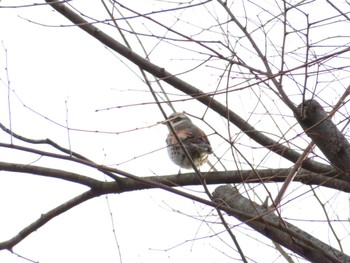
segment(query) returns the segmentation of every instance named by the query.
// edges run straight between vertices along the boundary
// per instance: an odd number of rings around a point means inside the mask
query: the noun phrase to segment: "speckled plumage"
[[[169,121],[172,125],[177,135],[181,141],[197,167],[202,165],[207,161],[209,153],[212,153],[212,149],[209,141],[207,137],[204,132],[195,125],[192,122],[184,113],[174,113],[169,116]],[[182,149],[180,144],[177,142],[176,138],[169,128],[169,133],[167,137],[166,142],[168,146],[168,153],[171,160],[176,164],[182,168],[191,169],[192,166],[190,161]]]

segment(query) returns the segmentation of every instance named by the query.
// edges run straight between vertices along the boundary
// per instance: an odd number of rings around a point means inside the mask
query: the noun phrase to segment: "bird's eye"
[[[183,119],[181,117],[177,117],[171,122],[175,123],[179,122]]]

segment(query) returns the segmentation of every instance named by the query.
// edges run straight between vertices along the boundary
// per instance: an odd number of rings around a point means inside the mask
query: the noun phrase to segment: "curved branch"
[[[90,199],[100,195],[101,194],[93,190],[88,191],[83,193],[62,204],[57,207],[46,213],[41,215],[41,217],[31,224],[26,227],[22,230],[16,235],[12,238],[6,241],[0,243],[0,250],[6,249],[11,251],[14,246],[16,245],[29,235],[38,229],[49,221],[53,218],[86,201]]]
[[[53,154],[55,153],[42,151],[17,145],[11,144],[0,143],[0,147],[12,148],[33,153],[38,154],[45,156],[68,160],[80,163],[81,164],[85,164],[86,162],[91,163],[93,162],[82,155],[70,150],[63,147],[53,141],[49,139],[42,139],[36,140],[27,138],[16,133],[9,129],[0,122],[0,128],[7,133],[12,136],[22,141],[33,144],[44,144],[49,145],[62,152],[68,155]],[[101,171],[105,174],[115,180],[120,179],[113,174],[112,174],[105,171]]]
[[[0,128],[7,133],[15,138],[28,143],[35,144],[46,144],[51,146],[59,150],[60,151],[80,159],[88,160],[88,159],[81,155],[77,153],[65,148],[61,146],[49,139],[41,139],[39,140],[29,139],[16,133],[9,129],[1,123],[0,124]]]
[[[103,182],[94,179],[89,177],[63,170],[37,166],[31,165],[20,164],[16,163],[16,164],[12,163],[0,162],[0,170],[4,171],[24,173],[34,174],[42,176],[49,177],[66,180],[72,182],[78,183],[87,186],[91,188],[99,188]]]
[[[248,136],[258,143],[270,150],[294,163],[298,160],[300,154],[266,136],[257,130],[238,115],[219,102],[215,100],[209,95],[205,93],[184,81],[178,78],[169,72],[145,59],[137,54],[97,28],[81,17],[65,5],[56,0],[46,0],[52,7],[72,22],[105,45],[132,62],[141,68],[179,90],[189,95],[213,110],[223,117],[226,118],[244,132]],[[303,163],[302,167],[314,172],[328,172],[332,170],[332,166],[326,165],[309,159]]]

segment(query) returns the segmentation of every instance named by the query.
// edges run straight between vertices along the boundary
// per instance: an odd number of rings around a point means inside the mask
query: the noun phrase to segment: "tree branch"
[[[27,173],[42,176],[60,179],[81,184],[104,193],[119,193],[131,191],[167,187],[176,187],[196,185],[202,185],[196,173],[185,173],[180,176],[177,174],[160,176],[140,177],[136,180],[130,176],[127,178],[119,178],[118,181],[107,182],[101,181],[83,175],[63,170],[31,165],[0,162],[0,170],[12,172]],[[284,182],[290,172],[290,168],[280,169],[263,169],[231,171],[219,171],[204,173],[206,184],[226,184],[249,183],[253,183]],[[304,169],[300,169],[294,179],[295,182],[299,182],[306,185],[312,185],[321,186],[345,192],[350,194],[350,183],[336,178],[340,175],[335,172],[326,174],[313,173]],[[106,171],[119,173],[123,171],[118,170],[114,171],[112,168],[103,166],[94,167],[100,171]]]
[[[9,240],[0,243],[0,249],[6,249],[10,250],[31,233],[35,231],[53,218],[65,212],[79,204],[90,199],[104,194],[117,193],[121,193],[131,191],[158,188],[162,189],[193,200],[212,207],[217,208],[217,203],[187,193],[173,188],[181,186],[197,185],[201,184],[196,173],[192,173],[177,175],[145,177],[139,177],[124,173],[129,178],[121,178],[117,181],[105,182],[67,171],[49,168],[30,165],[15,164],[0,162],[0,170],[14,172],[28,173],[65,180],[81,184],[92,188],[90,190],[53,209],[25,228],[18,234]],[[253,183],[278,182],[283,182],[289,173],[289,169],[267,169],[265,170],[248,170],[221,172],[213,172],[204,174],[205,178],[207,184],[234,183],[240,183],[244,182]],[[337,174],[329,174],[323,175],[311,173],[305,170],[301,169],[294,180],[299,181],[305,184],[312,184],[321,185],[341,190],[345,192],[350,192],[350,183],[345,182],[331,177]],[[99,170],[111,172],[121,172],[108,167],[98,166]],[[232,210],[224,209],[227,213]]]
[[[69,171],[50,168],[38,166],[14,163],[0,162],[0,170],[3,171],[26,173],[38,175],[48,177],[60,179],[81,184],[91,188],[99,188],[103,182],[92,178],[75,173],[69,172]]]
[[[340,170],[347,175],[342,178],[350,183],[350,162],[350,144],[342,133],[341,133],[322,107],[316,100],[312,99],[306,101],[298,106],[298,112],[295,116],[299,123],[306,133],[313,141],[325,156],[335,168]]]
[[[131,50],[120,43],[91,24],[65,5],[56,0],[46,0],[52,7],[72,22],[105,45],[126,58],[144,70],[179,90],[199,101],[213,110],[223,117],[226,118],[244,132],[248,136],[258,143],[270,150],[291,161],[294,163],[299,159],[300,154],[266,136],[258,131],[245,120],[222,104],[212,98],[212,95],[205,93],[184,81],[178,78],[163,68],[159,67],[135,53]],[[302,167],[314,172],[328,172],[332,170],[330,166],[308,159],[303,163]]]
[[[39,219],[34,222],[26,227],[22,230],[16,235],[12,238],[6,241],[0,243],[0,250],[6,249],[11,251],[13,247],[33,232],[35,231],[55,217],[80,204],[90,199],[100,195],[99,193],[93,190],[88,191],[83,193],[84,194],[79,195],[57,207],[46,213],[41,215]]]
[[[350,257],[317,239],[293,225],[286,222],[281,223],[281,219],[273,213],[269,212],[267,208],[259,205],[251,200],[244,197],[235,189],[228,185],[224,185],[215,189],[213,196],[217,201],[223,203],[235,211],[239,211],[249,215],[249,218],[243,217],[234,212],[229,214],[235,217],[263,235],[287,248],[297,254],[313,262],[333,263],[338,262],[350,262]]]

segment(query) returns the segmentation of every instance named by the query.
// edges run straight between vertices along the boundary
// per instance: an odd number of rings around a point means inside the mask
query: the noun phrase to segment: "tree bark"
[[[325,156],[336,169],[340,170],[347,174],[341,178],[349,182],[350,182],[350,144],[342,133],[338,129],[329,117],[327,113],[317,101],[313,99],[306,101],[298,106],[298,112],[295,116],[301,126],[304,130],[306,134],[310,137]]]
[[[287,248],[297,254],[312,262],[332,263],[337,262],[350,262],[350,257],[317,239],[302,230],[291,224],[286,222],[271,211],[264,207],[244,197],[234,188],[229,185],[224,185],[216,188],[213,194],[213,199],[226,207],[233,209],[228,213],[249,226],[263,235]],[[243,212],[247,216],[242,216]],[[233,211],[238,210],[237,214]]]

